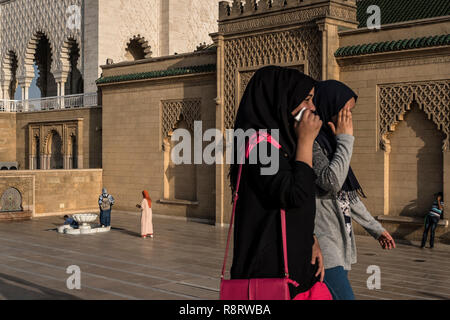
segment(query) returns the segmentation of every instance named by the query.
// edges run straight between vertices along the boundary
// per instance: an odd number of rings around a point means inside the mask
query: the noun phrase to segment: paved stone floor
[[[114,229],[110,233],[80,236],[60,235],[53,229],[62,222],[61,218],[53,217],[24,222],[0,223],[0,299],[165,299],[217,299],[220,273],[226,238],[226,229],[194,222],[188,222],[159,217],[154,217],[155,239],[142,239],[138,237],[138,216],[113,212],[112,220]],[[450,246],[438,243],[434,250],[418,248],[418,243],[399,244],[397,249],[389,252],[381,250],[376,241],[369,237],[357,236],[358,262],[349,274],[357,299],[450,299]],[[80,266],[81,272],[81,290],[68,290],[65,281],[70,275],[66,273],[67,267],[72,265]],[[368,290],[366,283],[369,276],[366,272],[369,265],[378,265],[381,270],[381,290]]]

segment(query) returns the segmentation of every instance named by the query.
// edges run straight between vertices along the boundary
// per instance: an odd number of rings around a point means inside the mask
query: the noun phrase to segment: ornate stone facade
[[[257,30],[272,27],[295,25],[327,17],[331,17],[353,22],[356,22],[356,13],[354,1],[338,1],[331,3],[324,1],[312,6],[311,3],[305,3],[299,0],[262,0],[258,1],[246,1],[244,6],[242,1],[233,1],[231,6],[226,0],[219,3],[219,18],[221,23],[219,25],[219,32],[230,33],[246,32],[249,30]],[[255,18],[251,16],[256,14],[266,14]],[[239,21],[235,18],[244,18]]]
[[[55,1],[37,0],[33,1],[21,0],[16,0],[3,3],[0,7],[0,20],[2,25],[2,29],[0,38],[1,42],[0,60],[2,64],[1,73],[4,87],[6,82],[11,80],[10,67],[11,69],[10,53],[13,52],[17,58],[18,62],[17,78],[21,86],[29,86],[34,76],[34,68],[33,70],[34,56],[40,36],[45,35],[49,41],[52,55],[51,72],[56,76],[54,78],[67,76],[70,69],[70,64],[68,53],[74,40],[82,48],[81,33],[81,28],[67,28],[70,24],[69,19],[75,19],[72,12],[68,11],[70,6],[74,5],[81,8],[82,0],[65,0]],[[81,66],[82,56],[78,62]],[[82,49],[79,53],[82,55]]]
[[[0,212],[12,212],[21,211],[23,210],[22,205],[22,197],[20,193],[17,189],[13,188],[9,188],[1,195],[0,200]]]
[[[217,31],[217,2],[210,0],[144,0],[60,0],[56,1],[42,0],[12,0],[0,2],[0,21],[2,26],[0,36],[1,49],[0,54],[3,97],[13,99],[8,93],[11,80],[15,80],[15,75],[10,72],[16,56],[18,62],[17,79],[21,89],[29,87],[34,77],[34,56],[40,39],[44,36],[49,40],[52,60],[50,70],[59,86],[57,95],[64,95],[62,88],[71,69],[69,57],[72,48],[75,44],[80,50],[77,68],[82,73],[84,80],[84,92],[96,92],[95,80],[99,78],[101,73],[100,67],[108,59],[118,62],[127,60],[127,49],[130,41],[137,38],[144,39],[141,43],[147,58],[152,54],[157,56],[194,51],[201,42],[210,42],[209,33]],[[28,99],[28,89],[22,91],[22,99]]]
[[[45,170],[54,169],[83,169],[83,118],[71,121],[35,123],[29,124],[29,168],[32,170],[41,169]],[[55,156],[61,156],[60,163],[58,165],[59,159],[55,159]],[[53,145],[58,142],[58,146]],[[54,153],[57,149],[57,154]]]
[[[224,42],[225,65],[224,76],[224,99],[225,129],[233,128],[235,115],[239,105],[239,101],[245,89],[246,85],[256,70],[263,66],[272,64],[289,66],[302,70],[319,80],[321,76],[320,45],[321,37],[318,28],[313,26],[281,32],[259,34],[231,39]]]
[[[172,100],[165,100],[161,102],[162,106],[161,122],[162,136],[162,140],[166,139],[171,131],[175,129],[177,124],[182,118],[186,123],[189,130],[194,131],[194,121],[198,121],[201,120],[201,98],[190,98],[192,99]]]
[[[409,109],[413,101],[419,102],[419,106],[436,125],[439,130],[446,134],[446,138],[443,144],[443,151],[448,150],[450,141],[450,79],[438,81],[414,82],[379,85],[379,124],[380,146],[386,150],[386,144],[387,134],[395,130],[395,126],[402,120],[404,115]]]
[[[246,83],[255,71],[265,65],[283,65],[298,68],[306,73],[319,80],[329,75],[328,63],[324,56],[328,57],[335,43],[331,43],[330,39],[334,40],[337,36],[332,32],[337,32],[337,25],[351,27],[356,25],[356,18],[355,1],[320,1],[313,3],[296,0],[279,1],[275,0],[245,1],[236,0],[231,2],[223,1],[219,2],[219,32],[212,37],[216,39],[219,47],[218,66],[219,103],[222,103],[224,118],[224,128],[228,129],[233,127],[235,114]],[[333,25],[329,28],[331,20]]]

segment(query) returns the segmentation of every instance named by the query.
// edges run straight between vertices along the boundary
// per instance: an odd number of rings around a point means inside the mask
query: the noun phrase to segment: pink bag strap
[[[238,193],[242,171],[243,166],[242,162],[239,166],[238,177],[237,179],[236,190],[233,196],[233,206],[231,219],[228,233],[225,254],[221,276],[222,280],[224,277],[229,247],[232,229],[235,215],[236,205],[238,198]],[[289,279],[288,264],[287,250],[286,231],[286,223],[285,210],[280,208],[281,216],[282,237],[283,245],[284,267],[285,278]],[[256,134],[250,138],[250,144],[247,146],[245,155],[248,157],[250,150],[257,144],[261,142],[265,139],[279,149],[281,147],[276,140],[272,138],[269,134],[265,133],[262,140],[258,134],[256,142],[254,138]]]

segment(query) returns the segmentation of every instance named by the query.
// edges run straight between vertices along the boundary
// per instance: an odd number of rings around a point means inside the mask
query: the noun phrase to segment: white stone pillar
[[[64,100],[65,92],[65,84],[67,81],[68,76],[69,72],[64,70],[62,71],[57,71],[53,72],[54,77],[57,85],[57,89],[58,103],[59,108],[64,109],[65,107],[65,98]]]
[[[21,86],[22,93],[23,111],[27,112],[28,110],[29,112],[29,101],[28,103],[29,95],[29,86]]]
[[[9,81],[5,80],[3,81],[1,86],[2,90],[2,99],[7,100],[11,100],[11,99],[9,95]]]
[[[1,87],[2,91],[2,99],[7,100],[11,100],[9,96],[9,88],[8,81],[4,80],[2,83]],[[2,106],[0,106],[0,108],[3,107],[3,110],[7,112],[11,112],[11,103],[8,101],[4,101],[2,102]]]
[[[29,88],[33,79],[33,77],[32,77],[26,76],[28,77],[20,77],[18,81],[19,84],[21,88],[21,93],[22,97],[21,98],[23,106],[23,111],[25,112],[29,111]]]

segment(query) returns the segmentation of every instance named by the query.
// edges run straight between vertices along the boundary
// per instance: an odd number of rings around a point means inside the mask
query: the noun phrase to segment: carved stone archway
[[[162,133],[161,131],[162,142],[163,160],[164,165],[163,170],[163,196],[165,201],[196,201],[197,197],[197,167],[193,164],[185,164],[174,166],[171,160],[171,153],[173,145],[171,138],[174,129],[181,128],[189,131],[192,137],[194,133],[194,122],[201,120],[201,98],[192,98],[190,99],[168,100],[162,101],[161,124]],[[189,180],[189,186],[185,183]],[[195,146],[192,143],[191,147]]]
[[[176,124],[180,121],[181,117],[182,116],[188,127],[188,129],[194,132],[194,121],[201,120],[201,98],[193,98],[191,99],[169,100],[162,101],[161,123],[162,135],[162,146],[164,149],[164,139],[168,138],[171,131],[176,128]]]
[[[47,170],[51,169],[52,148],[53,136],[55,133],[61,137],[61,143],[62,169],[74,169],[73,164],[76,163],[78,169],[83,169],[83,119],[74,120],[55,122],[29,123],[29,169],[32,170],[40,169]],[[73,141],[76,141],[76,153],[73,152]],[[78,158],[76,160],[72,159],[74,155]],[[40,158],[38,162],[37,158],[38,154]],[[40,162],[40,166],[36,165]],[[36,149],[39,145],[39,150]]]
[[[386,84],[379,86],[379,128],[380,146],[383,150],[387,150],[388,139],[387,134],[394,131],[397,123],[402,120],[404,115],[409,109],[411,104],[414,100],[418,103],[421,110],[436,124],[438,129],[447,135],[443,145],[444,151],[449,149],[450,145],[450,79],[433,81]]]
[[[379,85],[378,90],[379,111],[378,114],[378,132],[380,148],[384,151],[384,214],[388,215],[390,211],[390,155],[391,151],[390,136],[395,130],[399,122],[403,120],[405,115],[410,109],[413,101],[417,102],[418,106],[437,127],[438,130],[445,134],[442,147],[443,152],[449,151],[450,141],[450,79],[432,81],[399,83]],[[444,189],[446,188],[444,178]]]
[[[138,34],[127,40],[125,47],[125,56],[126,60],[130,61],[134,61],[144,59],[151,58],[152,54],[151,48],[149,42],[145,38]]]

